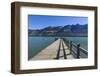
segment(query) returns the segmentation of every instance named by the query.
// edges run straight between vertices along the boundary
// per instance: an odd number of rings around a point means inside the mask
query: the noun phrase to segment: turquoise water
[[[28,59],[29,59],[35,55],[43,49],[55,41],[55,37],[29,37],[28,40]],[[67,39],[72,41],[77,44],[80,43],[80,46],[85,49],[87,50],[88,47],[87,44],[88,46],[87,39],[88,41],[87,37],[64,37]]]
[[[81,47],[87,50],[88,48],[88,37],[64,37],[69,40],[70,40],[76,44],[80,44],[80,48]]]
[[[28,40],[28,59],[32,57],[40,51],[49,45],[53,42],[55,41],[55,37],[29,37]]]

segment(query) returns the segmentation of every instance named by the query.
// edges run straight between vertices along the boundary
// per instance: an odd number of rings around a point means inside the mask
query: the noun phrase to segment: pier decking
[[[44,49],[40,51],[42,52],[40,52],[36,55],[29,60],[46,60],[59,59],[73,59],[74,58],[72,54],[70,54],[70,51],[68,47],[64,42],[63,39],[59,39],[57,40],[47,47]]]

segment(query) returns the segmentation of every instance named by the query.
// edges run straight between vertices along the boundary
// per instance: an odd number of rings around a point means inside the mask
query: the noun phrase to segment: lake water
[[[81,47],[87,50],[88,48],[87,44],[88,46],[88,37],[66,37],[66,39],[70,40],[76,44],[78,44],[79,42],[80,46]]]
[[[32,57],[36,54],[47,46],[51,44],[51,43],[55,41],[55,37],[29,37],[28,40],[28,59]]]
[[[29,37],[28,40],[28,59],[29,59],[34,56],[43,49],[55,41],[55,37]],[[88,46],[86,45],[88,45],[87,41],[88,43],[87,39],[88,41],[87,37],[64,37],[67,39],[72,41],[77,44],[80,43],[80,46],[85,49],[87,50]]]

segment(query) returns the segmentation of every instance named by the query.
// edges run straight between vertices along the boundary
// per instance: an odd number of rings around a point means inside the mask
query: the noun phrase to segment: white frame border
[[[88,66],[92,65],[90,66],[94,65],[94,18],[95,20],[94,15],[94,11],[90,10],[92,11],[84,10],[68,9],[62,9],[58,8],[60,9],[54,8],[48,8],[32,7],[21,7],[20,10],[20,69],[24,70],[27,69],[36,69],[51,68],[69,67],[82,66]],[[27,33],[28,27],[28,19],[27,21],[28,17],[27,19],[28,15],[27,17],[28,14],[44,15],[53,15],[68,16],[79,16],[88,17],[88,57],[87,59],[83,59],[63,60],[57,61],[59,60],[51,60],[35,61],[28,61],[28,31]],[[89,48],[90,47],[92,48]]]

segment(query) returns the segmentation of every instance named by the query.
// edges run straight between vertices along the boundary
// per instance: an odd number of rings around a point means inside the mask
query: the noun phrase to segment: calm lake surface
[[[29,37],[28,40],[28,59],[29,59],[35,55],[43,49],[55,41],[55,37]],[[67,39],[72,41],[77,44],[80,43],[80,46],[85,49],[87,50],[88,48],[87,44],[88,46],[88,38],[86,37],[64,37]],[[57,37],[56,36],[56,38],[57,38]]]
[[[28,42],[28,59],[32,57],[36,54],[47,46],[54,42],[55,41],[55,37],[29,37]]]
[[[88,37],[66,37],[67,40],[71,40],[72,41],[76,44],[78,44],[79,43],[81,47],[87,50],[88,48]]]

